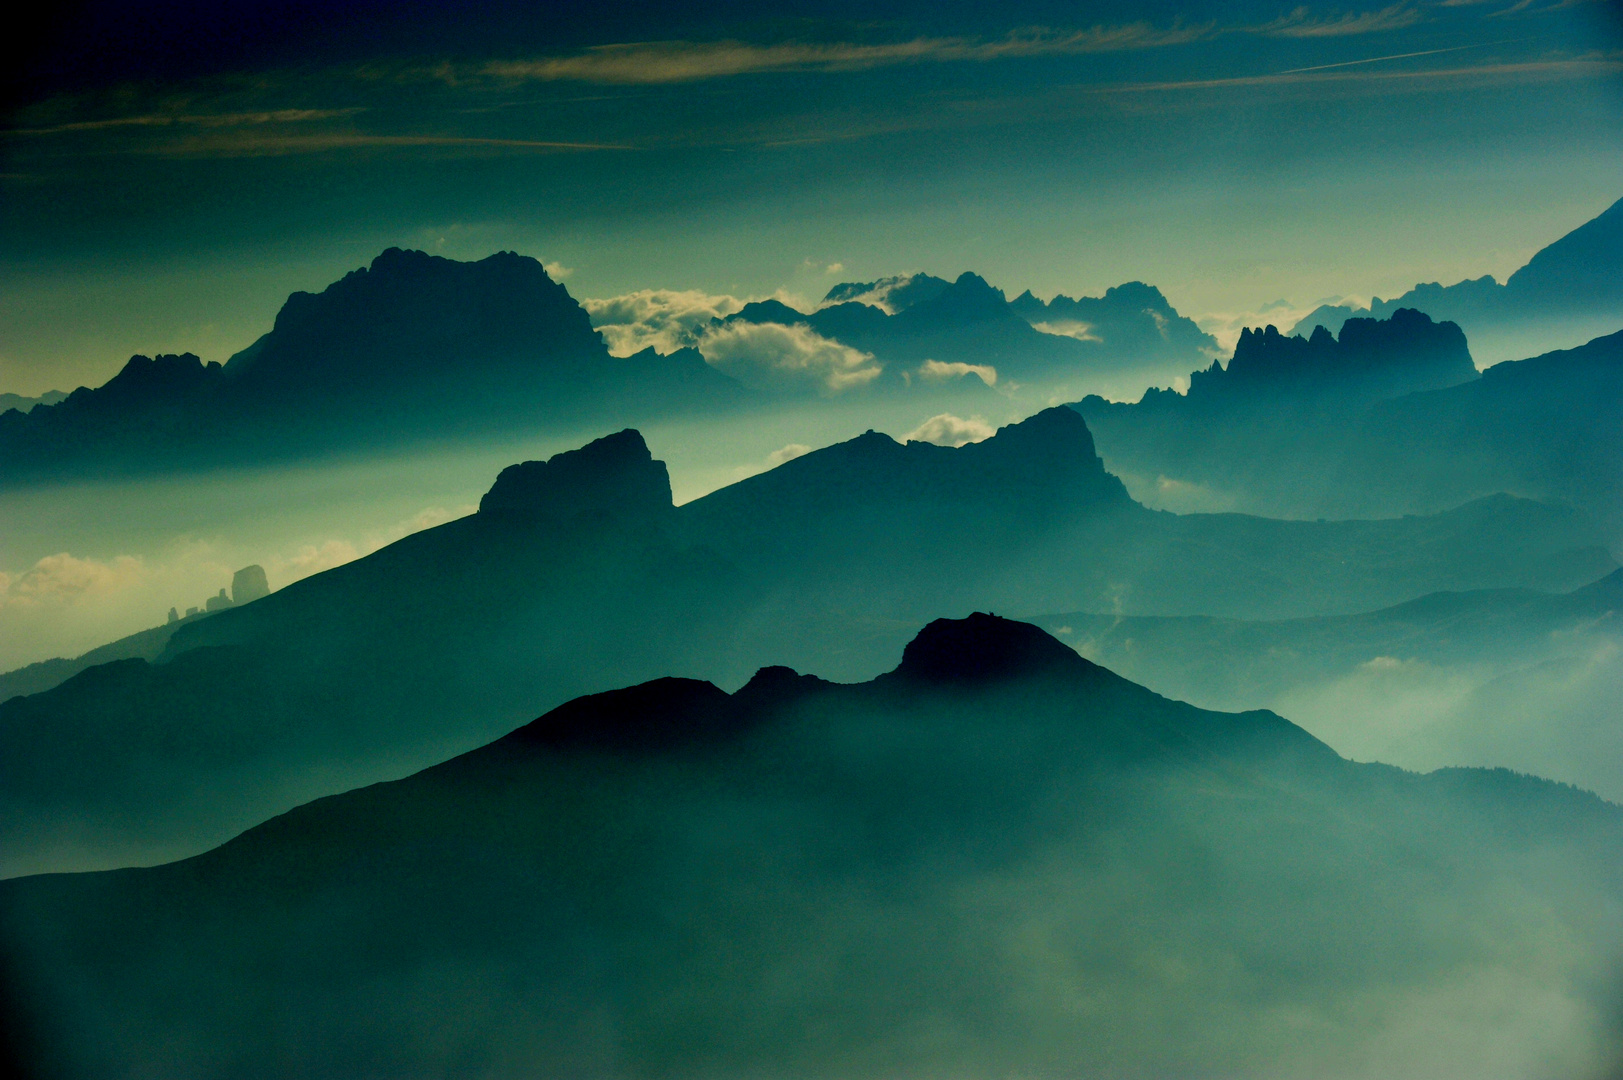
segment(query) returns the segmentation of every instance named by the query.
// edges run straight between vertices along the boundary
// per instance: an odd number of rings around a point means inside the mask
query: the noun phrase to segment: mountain
[[[834,286],[818,309],[808,315],[775,300],[751,303],[719,323],[746,322],[809,326],[820,335],[871,353],[889,366],[888,380],[931,378],[926,362],[992,367],[1003,384],[1093,386],[1103,389],[1131,385],[1137,390],[1163,376],[1168,380],[1216,352],[1216,342],[1170,306],[1157,288],[1134,282],[1108,289],[1104,297],[1075,299],[1060,295],[1045,304],[1027,292],[1012,302],[978,275],[965,272],[952,282],[922,274]]]
[[[1035,627],[980,614],[926,625],[889,674],[848,686],[769,666],[732,695],[705,681],[670,677],[571,701],[493,743],[412,776],[302,805],[197,858],[154,868],[0,882],[0,952],[19,1050],[62,1077],[947,1075],[1343,1075],[1438,1075],[1602,1075],[1616,1050],[1608,1014],[1621,942],[1613,914],[1623,897],[1623,811],[1575,789],[1501,771],[1447,770],[1423,776],[1348,760],[1273,713],[1211,713],[1160,697],[1085,660]]]
[[[1349,319],[1338,338],[1319,327],[1309,339],[1282,336],[1272,327],[1241,332],[1232,360],[1190,374],[1187,393],[1152,388],[1136,403],[1113,402],[1092,394],[1075,406],[1096,433],[1113,471],[1151,482],[1162,477],[1226,490],[1244,485],[1252,474],[1273,470],[1300,473],[1305,484],[1323,481],[1324,466],[1315,456],[1321,443],[1334,440],[1376,402],[1410,392],[1472,382],[1478,378],[1462,331],[1453,323],[1436,323],[1423,313],[1405,309],[1386,320]]]
[[[1131,500],[1098,459],[1087,426],[1073,409],[1055,408],[957,449],[866,434],[674,508],[665,469],[634,430],[501,474],[476,514],[415,534],[358,560],[175,630],[157,660],[127,659],[86,669],[49,691],[0,703],[0,874],[149,862],[197,852],[288,806],[350,786],[396,777],[496,737],[541,707],[672,672],[736,686],[763,664],[785,662],[847,681],[868,678],[893,663],[912,628],[942,612],[1084,610],[1258,618],[1353,613],[1440,590],[1512,586],[1567,590],[1616,568],[1596,527],[1574,511],[1498,496],[1428,518],[1317,523],[1151,512]]]
[[[37,662],[0,674],[0,703],[15,697],[40,693],[53,688],[87,668],[127,659],[155,660],[165,652],[171,637],[179,627],[223,609],[251,602],[270,593],[263,568],[252,564],[234,573],[230,597],[222,590],[203,605],[191,607],[184,616],[171,608],[167,624],[144,630],[91,650],[75,658],[54,658]]]
[[[689,350],[664,358],[649,350],[628,358],[611,358],[583,308],[533,259],[506,252],[467,263],[391,248],[318,294],[294,292],[282,307],[270,332],[220,366],[190,355],[136,356],[106,385],[79,389],[58,404],[0,415],[0,483],[91,473],[99,476],[323,453],[489,431],[533,429],[538,423],[595,423],[732,407],[748,400],[748,392]]]
[[[37,397],[24,396],[13,393],[0,393],[0,413],[15,409],[26,413],[36,406],[42,404],[51,405],[65,399],[68,395],[64,392],[52,389]]]
[[[1623,336],[1622,331],[1577,348],[1492,366],[1480,378],[1361,404],[1356,397],[1334,404],[1338,412],[1281,409],[1266,395],[1253,396],[1250,410],[1211,412],[1193,386],[1187,397],[1152,390],[1135,406],[1089,398],[1079,404],[1109,466],[1137,490],[1153,486],[1204,490],[1223,504],[1251,512],[1293,517],[1336,517],[1431,513],[1497,491],[1577,506],[1606,526],[1611,544],[1623,537]]]
[[[847,282],[836,285],[824,296],[823,305],[829,305],[856,302],[882,309],[887,314],[896,314],[920,301],[932,299],[948,289],[952,283],[927,274],[917,274],[893,276],[866,283]]]
[[[1563,595],[1516,588],[1438,593],[1368,613],[1273,621],[1061,613],[1035,620],[1090,658],[1162,693],[1208,708],[1279,710],[1350,755],[1424,770],[1448,763],[1504,766],[1576,784],[1615,801],[1623,797],[1623,746],[1615,719],[1623,689],[1623,570]]]
[[[1490,275],[1444,287],[1439,283],[1420,284],[1394,300],[1373,299],[1367,310],[1346,305],[1322,306],[1298,321],[1292,332],[1305,336],[1320,324],[1335,333],[1347,318],[1365,314],[1382,319],[1400,308],[1418,308],[1437,318],[1460,322],[1475,338],[1496,334],[1503,336],[1506,325],[1527,324],[1548,336],[1552,331],[1544,325],[1578,320],[1580,325],[1611,331],[1623,322],[1623,199],[1598,216],[1539,251],[1501,285]],[[1493,355],[1490,362],[1511,358]],[[1524,335],[1515,335],[1512,339],[1520,344]]]
[[[1141,364],[1178,365],[1217,353],[1217,342],[1197,326],[1194,321],[1176,312],[1157,288],[1140,282],[1130,282],[1107,289],[1102,297],[1072,298],[1059,293],[1045,304],[1027,291],[1009,303],[1012,309],[1040,330],[1098,343],[1108,351],[1137,358]]]

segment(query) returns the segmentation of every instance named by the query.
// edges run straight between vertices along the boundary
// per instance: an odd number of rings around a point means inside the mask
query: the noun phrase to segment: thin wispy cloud
[[[123,128],[167,128],[182,127],[221,128],[305,123],[350,117],[366,110],[359,107],[337,109],[288,109],[239,112],[172,114],[160,113],[80,121],[45,126],[11,128],[7,133],[17,135],[45,135],[113,130]]]
[[[1414,84],[1459,82],[1510,83],[1556,77],[1609,77],[1623,71],[1623,58],[1608,56],[1595,58],[1521,62],[1421,70],[1385,71],[1377,69],[1339,70],[1298,70],[1257,76],[1106,85],[1090,88],[1096,94],[1163,92],[1226,89],[1316,83]]]
[[[440,148],[551,152],[578,152],[634,149],[629,145],[621,144],[471,137],[444,135],[381,135],[352,132],[330,132],[303,134],[243,134],[218,137],[193,137],[151,147],[146,151],[155,154],[173,156],[270,156],[370,148]]]
[[[1406,3],[1398,3],[1377,11],[1345,14],[1329,18],[1315,17],[1308,7],[1299,7],[1275,22],[1257,28],[1257,32],[1276,37],[1297,38],[1327,38],[1385,32],[1407,28],[1422,21],[1423,16],[1419,10]]]
[[[758,73],[803,71],[836,72],[924,62],[990,61],[1007,58],[1098,53],[1158,48],[1201,40],[1214,32],[1212,25],[1158,28],[1146,22],[1062,32],[1045,29],[1022,30],[992,42],[966,38],[922,38],[882,44],[791,42],[761,45],[734,40],[708,42],[672,41],[602,45],[576,55],[486,62],[470,72],[442,65],[432,70],[435,76],[446,81],[464,82],[472,75],[511,83],[566,80],[611,84],[671,84]]]

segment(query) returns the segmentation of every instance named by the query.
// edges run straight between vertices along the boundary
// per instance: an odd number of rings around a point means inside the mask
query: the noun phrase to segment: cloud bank
[[[924,442],[943,446],[958,447],[990,438],[995,432],[995,428],[978,415],[966,419],[945,413],[934,416],[903,437],[902,442]]]
[[[827,395],[871,383],[883,370],[872,355],[823,337],[806,325],[736,322],[710,328],[702,337],[697,348],[711,366],[753,388],[770,391],[810,390]]]
[[[730,295],[710,295],[697,290],[646,289],[605,299],[585,299],[581,301],[594,326],[603,336],[613,356],[628,356],[649,347],[664,355],[684,347],[696,347],[714,319],[723,318],[740,310],[746,302]]]
[[[935,381],[960,378],[972,374],[980,378],[987,387],[995,386],[998,378],[996,368],[991,365],[980,365],[961,362],[943,362],[927,358],[919,369],[920,376],[928,380]]]

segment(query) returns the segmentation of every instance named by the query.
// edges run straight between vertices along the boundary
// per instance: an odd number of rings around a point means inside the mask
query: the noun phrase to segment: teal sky
[[[500,0],[447,10],[428,3],[80,5],[17,65],[0,151],[0,391],[31,393],[105,380],[131,353],[188,350],[219,360],[262,334],[288,291],[319,288],[393,244],[471,258],[510,248],[562,266],[575,296],[601,297],[649,287],[818,298],[831,283],[919,269],[949,276],[970,268],[1010,291],[1093,293],[1130,278],[1156,283],[1182,312],[1227,325],[1281,299],[1302,310],[1329,296],[1395,295],[1416,282],[1511,272],[1534,251],[1623,196],[1623,37],[1617,4],[1497,0],[1344,7],[1257,3],[1018,4],[997,9],[954,3],[763,8],[722,3],[694,17],[671,5],[556,5],[542,14]]]

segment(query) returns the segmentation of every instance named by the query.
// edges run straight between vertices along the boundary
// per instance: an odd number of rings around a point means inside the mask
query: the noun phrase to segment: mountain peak
[[[1036,626],[977,611],[964,619],[938,619],[925,626],[905,648],[901,664],[892,674],[906,679],[942,683],[996,681],[1025,676],[1060,673],[1082,673],[1094,670],[1096,666]]]
[[[1453,322],[1435,322],[1421,311],[1403,307],[1386,319],[1347,318],[1338,337],[1317,325],[1311,338],[1281,335],[1275,326],[1243,330],[1229,364],[1193,375],[1190,398],[1230,392],[1322,393],[1376,399],[1455,385],[1478,377],[1462,329]]]
[[[666,463],[653,459],[641,433],[629,428],[575,450],[563,452],[543,461],[528,461],[505,468],[481,501],[479,513],[490,517],[516,519],[568,519],[588,515],[646,522],[661,522],[674,512]]]

